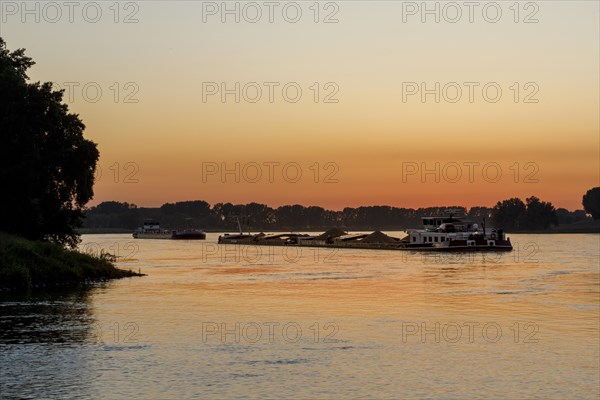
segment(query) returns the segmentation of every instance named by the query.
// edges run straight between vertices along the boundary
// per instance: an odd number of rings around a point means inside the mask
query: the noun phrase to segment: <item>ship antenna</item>
[[[239,218],[240,217],[236,217],[237,222],[238,226],[239,233],[242,234],[243,234],[243,232]]]

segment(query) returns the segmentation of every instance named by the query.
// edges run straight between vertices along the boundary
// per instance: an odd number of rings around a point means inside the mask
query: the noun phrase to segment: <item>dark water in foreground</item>
[[[120,280],[86,290],[0,297],[0,398],[82,398],[105,399],[136,398],[405,398],[598,398],[600,394],[600,281],[600,235],[510,235],[516,250],[509,254],[429,255],[415,253],[378,251],[216,246],[216,234],[210,234],[206,242],[133,240],[127,235],[85,235],[82,247],[87,251],[107,250],[121,255],[120,267],[142,270],[148,277]]]

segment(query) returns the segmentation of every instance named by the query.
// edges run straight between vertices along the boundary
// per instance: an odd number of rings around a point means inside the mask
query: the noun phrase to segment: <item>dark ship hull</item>
[[[206,238],[206,233],[202,231],[190,230],[186,231],[174,231],[171,238],[175,240],[205,240]]]

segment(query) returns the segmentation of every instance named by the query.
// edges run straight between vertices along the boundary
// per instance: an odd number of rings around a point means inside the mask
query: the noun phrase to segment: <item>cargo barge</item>
[[[339,228],[333,228],[319,235],[298,234],[292,233],[267,235],[263,233],[253,234],[244,234],[241,230],[236,234],[225,234],[218,237],[218,244],[225,244],[279,246],[295,246],[341,248],[392,250],[436,251],[511,251],[513,248],[509,238],[505,234],[502,229],[486,228],[484,221],[481,226],[463,217],[455,217],[451,215],[439,217],[423,217],[423,229],[416,229],[406,230],[406,236],[398,238],[387,235],[381,231],[377,231],[367,234],[350,234]]]
[[[148,220],[144,222],[143,226],[139,228],[132,234],[133,238],[140,239],[161,239],[184,240],[206,240],[206,234],[204,231],[196,229],[172,230],[161,229],[159,222],[152,220]]]

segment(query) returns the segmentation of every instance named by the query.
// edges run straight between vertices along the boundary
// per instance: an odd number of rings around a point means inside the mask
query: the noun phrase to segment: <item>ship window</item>
[[[435,242],[438,242],[438,238],[437,235],[434,239]]]
[[[441,242],[444,242],[445,241],[445,237],[441,237]]]
[[[416,242],[417,239],[416,236],[413,236],[412,239],[413,242]]]

